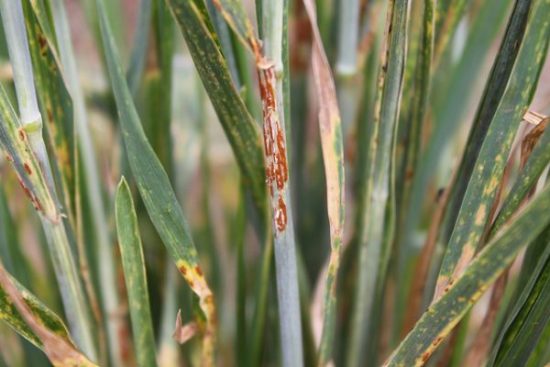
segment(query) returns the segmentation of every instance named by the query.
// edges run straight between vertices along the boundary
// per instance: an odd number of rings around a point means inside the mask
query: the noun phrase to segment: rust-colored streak
[[[195,267],[195,271],[199,276],[203,276],[203,273],[200,267],[198,265],[196,266]]]
[[[282,190],[288,179],[288,171],[286,155],[286,148],[285,144],[284,137],[281,126],[277,123],[276,127],[277,151],[275,158],[276,169],[275,173],[276,177],[277,189]]]
[[[12,163],[14,162],[14,161],[13,157],[9,154],[6,154],[6,160]]]
[[[276,216],[275,218],[277,229],[280,233],[286,229],[287,221],[287,212],[286,205],[282,197],[279,197],[278,202],[278,207],[276,211]]]
[[[28,175],[32,175],[32,171],[28,163],[24,163],[23,165],[25,170],[26,171]]]
[[[273,148],[274,142],[272,132],[272,128],[270,124],[266,124],[264,131],[264,147],[266,156],[271,156],[273,153]]]
[[[25,141],[26,137],[26,133],[22,128],[18,130],[20,140],[23,141]]]
[[[187,272],[187,268],[184,266],[179,266],[178,269],[179,271],[183,276],[185,279]]]
[[[274,83],[275,80],[274,75],[273,67],[271,66],[264,69],[259,69],[259,84],[261,97],[263,105],[263,110],[264,120],[270,119],[271,114],[276,108],[276,103]]]
[[[18,181],[21,187],[27,196],[31,201],[34,207],[37,211],[42,211],[43,213],[43,208],[40,202],[36,196],[28,189],[20,178],[18,178]]]
[[[37,37],[39,45],[39,50],[41,55],[43,56],[46,54],[47,48],[47,41],[45,37],[41,34],[38,34],[38,37]]]

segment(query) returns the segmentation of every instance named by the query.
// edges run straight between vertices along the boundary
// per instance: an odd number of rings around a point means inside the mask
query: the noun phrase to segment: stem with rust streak
[[[256,58],[263,109],[264,124],[263,128],[264,136],[264,150],[266,170],[266,180],[271,198],[272,216],[274,232],[274,243],[279,309],[279,316],[283,366],[303,366],[303,358],[302,337],[295,243],[288,178],[287,149],[284,118],[283,71],[282,53],[283,39],[283,21],[285,0],[272,0],[264,3],[263,9],[263,25],[264,29],[263,54],[261,53],[257,42],[251,42]]]

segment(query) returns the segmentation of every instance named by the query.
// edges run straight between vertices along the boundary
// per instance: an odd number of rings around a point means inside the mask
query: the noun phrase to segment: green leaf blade
[[[156,366],[155,345],[146,276],[143,252],[134,205],[128,185],[123,177],[118,187],[115,202],[115,213],[117,230],[125,281],[127,290],[134,338],[134,344],[137,356],[138,366]]]

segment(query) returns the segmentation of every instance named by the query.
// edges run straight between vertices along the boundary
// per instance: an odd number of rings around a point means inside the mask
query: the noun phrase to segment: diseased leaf
[[[89,361],[73,344],[69,337],[65,327],[59,318],[29,293],[16,283],[7,273],[0,262],[0,319],[8,323],[12,328],[45,352],[54,366],[60,367],[78,366],[85,367],[97,366]]]
[[[425,363],[454,327],[479,299],[491,284],[512,262],[520,250],[535,239],[550,222],[550,216],[545,214],[550,210],[550,188],[548,184],[542,193],[530,203],[520,215],[509,226],[504,229],[491,241],[487,245],[434,303],[429,308],[422,316],[413,329],[405,338],[383,366],[421,366]]]
[[[213,357],[216,334],[216,315],[214,297],[198,264],[198,255],[192,239],[190,230],[171,186],[167,175],[146,138],[121,67],[102,0],[96,0],[102,40],[112,87],[120,120],[121,131],[129,162],[141,196],[151,219],[156,229],[181,273],[191,288],[200,299],[200,306],[206,318],[206,324],[203,329],[203,365],[213,365],[214,361]]]
[[[435,298],[439,297],[443,291],[463,270],[475,253],[483,234],[490,215],[490,209],[498,189],[512,142],[517,130],[517,125],[527,110],[536,88],[539,75],[545,59],[550,37],[550,25],[546,16],[550,10],[550,2],[543,0],[533,0],[532,9],[526,1],[516,4],[520,19],[526,11],[529,15],[524,36],[518,50],[517,58],[513,66],[505,64],[504,71],[500,69],[498,61],[493,70],[492,80],[511,66],[509,81],[504,85],[502,80],[495,81],[503,88],[502,93],[492,93],[491,89],[486,89],[486,104],[482,104],[471,134],[473,140],[484,139],[480,141],[479,154],[470,156],[467,149],[465,158],[476,158],[471,170],[471,178],[467,173],[461,178],[463,171],[459,169],[458,178],[462,180],[469,177],[467,186],[460,207],[455,225],[442,264],[436,288]],[[506,52],[507,47],[517,47],[516,44],[508,46],[506,37],[500,52]],[[522,22],[513,18],[508,31],[513,34],[513,22]],[[474,151],[476,143],[469,146]],[[486,128],[486,135],[479,131]],[[490,80],[488,88],[493,87]]]
[[[312,65],[317,94],[319,102],[319,122],[326,180],[327,202],[331,241],[331,253],[328,268],[325,291],[323,330],[319,354],[319,365],[325,365],[331,359],[334,331],[336,300],[336,292],[337,276],[339,268],[343,238],[345,206],[345,182],[342,126],[335,85],[330,66],[323,45],[317,22],[317,17],[315,3],[310,0],[304,2],[312,27],[313,37]]]

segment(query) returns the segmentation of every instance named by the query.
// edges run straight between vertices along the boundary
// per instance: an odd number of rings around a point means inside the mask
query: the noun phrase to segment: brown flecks
[[[429,352],[425,352],[422,356],[421,358],[422,362],[422,363],[426,363],[428,360],[430,356],[430,353]]]
[[[432,343],[433,346],[438,346],[442,340],[444,338],[440,336],[436,338]]]
[[[25,141],[26,137],[26,133],[21,127],[18,131],[19,137],[21,141]]]
[[[196,266],[195,267],[195,271],[199,276],[203,276],[203,273],[200,267],[198,265]]]
[[[40,202],[36,196],[28,189],[20,178],[18,178],[18,181],[21,187],[27,196],[31,201],[34,207],[37,211],[43,211],[43,208]]]
[[[188,282],[189,287],[193,289],[194,288],[194,284],[193,280],[189,279],[186,278],[187,284]]]
[[[186,266],[179,266],[178,269],[181,274],[185,277],[187,273],[187,269]]]
[[[274,84],[275,82],[273,66],[259,71],[259,83],[260,91],[263,107],[263,114],[265,119],[276,109]]]
[[[205,297],[204,302],[207,304],[213,304],[214,300],[213,297],[214,296],[210,294]]]
[[[41,34],[39,33],[37,36],[40,51],[41,55],[44,55],[46,53],[47,47],[47,41],[45,37]]]
[[[9,154],[6,154],[6,160],[12,163],[14,162],[14,161],[13,157]]]
[[[52,110],[50,106],[49,105],[46,109],[48,120],[50,122],[54,122],[54,118]]]
[[[278,231],[282,231],[285,230],[287,223],[287,212],[286,205],[282,197],[279,197],[278,202],[278,207],[276,210],[276,214],[275,219]]]
[[[28,163],[24,163],[23,165],[25,170],[26,171],[28,175],[32,175],[32,171]]]

